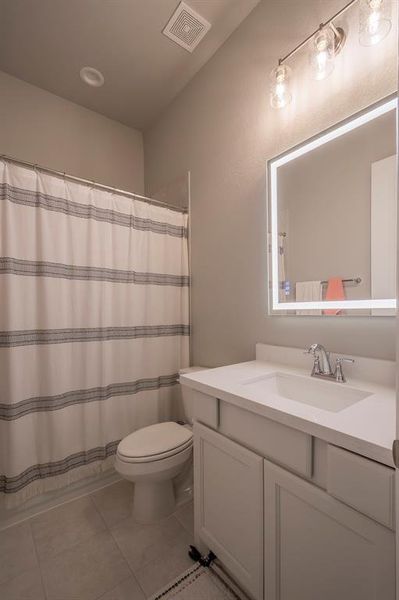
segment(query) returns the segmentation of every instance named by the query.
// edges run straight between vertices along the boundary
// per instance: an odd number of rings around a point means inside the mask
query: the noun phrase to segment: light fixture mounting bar
[[[348,3],[341,9],[331,17],[324,23],[320,25],[318,29],[314,30],[310,35],[301,42],[292,50],[282,58],[279,59],[278,63],[281,64],[288,60],[290,58],[306,45],[314,36],[318,32],[320,28],[330,25],[333,21],[339,17],[345,12],[354,4],[359,0],[352,0]]]

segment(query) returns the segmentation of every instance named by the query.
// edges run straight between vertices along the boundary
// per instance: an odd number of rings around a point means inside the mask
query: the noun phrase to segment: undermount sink
[[[278,395],[287,399],[291,400],[332,412],[339,412],[362,400],[372,394],[363,390],[347,387],[343,384],[328,381],[324,381],[285,373],[275,372],[240,382],[244,385],[268,394]]]

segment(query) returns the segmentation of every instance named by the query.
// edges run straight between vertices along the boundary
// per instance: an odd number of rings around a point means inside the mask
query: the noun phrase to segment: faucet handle
[[[346,379],[343,372],[342,365],[344,362],[353,364],[355,361],[354,359],[343,357],[337,357],[336,360],[336,369],[335,373],[336,381],[338,382],[345,383]]]
[[[352,363],[352,365],[355,361],[354,359],[345,357],[337,357],[336,360],[337,364],[342,364],[343,362]]]
[[[314,356],[315,356],[316,352],[317,344],[313,344],[311,345],[305,349],[304,354],[310,354]]]

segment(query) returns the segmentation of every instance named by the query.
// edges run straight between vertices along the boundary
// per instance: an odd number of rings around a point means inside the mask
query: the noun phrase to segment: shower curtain
[[[5,161],[0,161],[0,502],[14,506],[30,497],[111,468],[119,439],[138,428],[171,418],[179,368],[188,365],[188,343],[189,339],[187,217],[183,212],[153,205]]]

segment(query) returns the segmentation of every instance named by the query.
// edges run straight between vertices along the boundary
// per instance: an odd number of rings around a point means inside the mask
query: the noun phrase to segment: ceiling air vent
[[[171,18],[165,27],[162,33],[188,51],[192,52],[210,29],[211,24],[189,6],[182,1],[178,6]]]

